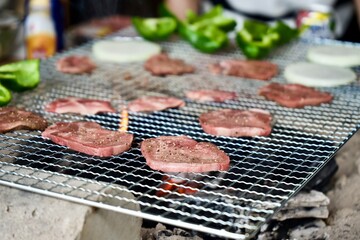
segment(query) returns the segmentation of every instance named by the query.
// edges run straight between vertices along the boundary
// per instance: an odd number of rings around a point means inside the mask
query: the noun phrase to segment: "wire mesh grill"
[[[71,54],[91,55],[91,43],[55,56],[41,64],[43,82],[37,89],[17,96],[13,104],[41,114],[50,122],[83,120],[96,122],[111,130],[118,130],[121,118],[120,109],[127,102],[143,95],[172,95],[186,100],[186,107],[147,114],[129,112],[129,132],[136,136],[131,149],[123,154],[107,158],[95,157],[76,152],[43,139],[39,131],[18,131],[0,135],[0,183],[43,194],[171,224],[228,238],[243,239],[253,236],[266,221],[316,174],[357,130],[360,122],[359,84],[321,89],[334,94],[334,103],[300,109],[284,108],[257,95],[257,89],[267,82],[223,76],[214,76],[208,73],[207,65],[223,59],[242,58],[241,54],[234,46],[216,55],[201,54],[182,41],[173,40],[162,43],[162,47],[170,56],[181,58],[197,67],[196,73],[182,76],[155,77],[144,71],[142,63],[120,64],[97,62],[98,68],[90,75],[68,75],[55,71],[54,64],[59,57]],[[187,135],[198,141],[207,141],[216,144],[230,156],[231,164],[229,171],[219,172],[183,174],[169,173],[165,175],[185,181],[174,184],[176,188],[194,190],[195,194],[178,191],[168,191],[165,196],[156,195],[164,183],[164,173],[152,170],[146,164],[139,149],[140,143],[144,139],[162,135]],[[258,108],[270,111],[276,120],[271,136],[248,138],[214,137],[203,132],[197,119],[200,114],[207,111],[222,108],[235,108],[239,109]],[[81,116],[74,114],[58,114],[45,112],[43,106],[54,99],[73,96],[109,100],[120,110],[116,113]],[[282,71],[288,63],[305,60],[306,48],[320,44],[345,44],[351,47],[360,47],[353,44],[334,41],[319,40],[314,42],[297,42],[279,49],[269,59],[280,66],[280,74],[271,81],[284,82]],[[214,89],[238,91],[238,99],[220,103],[198,103],[185,98],[184,91],[191,89]],[[104,190],[109,188],[123,191],[135,197],[129,198],[108,194]],[[131,28],[119,33],[115,39],[135,36]],[[139,204],[140,210],[128,208],[122,203]],[[111,204],[103,202],[99,196],[113,199]],[[198,184],[196,188],[189,186],[189,182]],[[132,80],[124,80],[129,73]]]

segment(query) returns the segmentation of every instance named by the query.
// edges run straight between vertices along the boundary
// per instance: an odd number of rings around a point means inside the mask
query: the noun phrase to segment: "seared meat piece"
[[[283,106],[291,108],[302,108],[306,106],[314,106],[319,105],[323,103],[330,103],[334,97],[330,93],[322,92],[316,90],[316,89],[298,84],[286,84],[272,83],[259,89],[258,93],[262,96],[269,100],[274,101]]]
[[[2,107],[0,110],[0,133],[3,133],[15,130],[43,130],[47,127],[48,123],[44,118],[39,115],[25,110],[12,107]]]
[[[185,63],[183,60],[170,58],[167,54],[159,54],[153,56],[146,61],[144,66],[146,70],[150,72],[154,75],[160,76],[173,75],[180,75],[188,73],[192,73],[195,71],[195,67]]]
[[[61,98],[49,103],[45,106],[45,110],[49,112],[64,113],[78,113],[82,115],[93,114],[95,114],[101,112],[115,112],[115,109],[112,107],[110,102],[102,100],[90,99],[82,98],[70,97],[68,98]]]
[[[244,136],[266,136],[270,135],[272,129],[271,124],[272,117],[269,112],[263,110],[257,109],[242,110],[230,109],[222,109],[208,112],[200,115],[199,120],[201,126],[206,133],[219,136],[243,137]]]
[[[268,61],[246,60],[224,60],[219,63],[215,64],[209,66],[209,70],[214,74],[220,74],[240,77],[261,80],[268,80],[278,74],[278,69],[277,65],[272,63]]]
[[[147,165],[154,170],[159,170],[165,172],[197,172],[220,171],[225,171],[229,169],[230,161],[228,156],[214,144],[206,142],[198,142],[186,136],[159,136],[161,137],[146,139],[141,144],[141,151],[146,160]]]
[[[147,112],[164,110],[168,108],[182,107],[185,106],[185,102],[183,100],[172,97],[147,96],[146,97],[142,97],[137,99],[133,101],[128,104],[128,107],[130,111],[141,112]]]
[[[201,102],[206,102],[210,101],[219,102],[223,102],[227,100],[232,100],[237,98],[237,94],[234,92],[225,91],[217,90],[195,90],[191,91],[187,91],[185,94],[187,98]]]
[[[91,61],[89,57],[85,56],[79,56],[75,55],[71,56],[63,57],[56,62],[56,69],[61,72],[65,73],[74,74],[91,73],[96,67],[96,65]]]
[[[111,131],[103,128],[98,124],[94,122],[58,122],[48,127],[42,134],[43,138],[47,138],[60,145],[66,146],[71,149],[77,151],[90,155],[104,157],[108,157],[119,154],[130,149],[133,138],[133,134],[124,133],[117,131]]]

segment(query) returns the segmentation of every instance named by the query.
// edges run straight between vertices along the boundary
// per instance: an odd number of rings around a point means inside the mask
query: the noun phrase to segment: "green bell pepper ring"
[[[40,61],[37,59],[30,60],[26,60],[8,64],[0,66],[0,81],[2,85],[11,90],[16,91],[22,91],[34,88],[39,84],[40,80],[40,69],[39,71]]]
[[[168,38],[172,33],[174,33],[177,27],[177,23],[176,20],[170,17],[152,18],[147,18],[133,17],[132,22],[135,28],[140,35],[144,38],[151,41],[164,40]]]
[[[214,7],[209,11],[199,16],[197,14],[190,10],[187,13],[186,21],[190,23],[190,24],[206,20],[212,19],[219,16],[222,16],[223,12],[223,9],[221,5],[218,5]]]
[[[160,4],[159,11],[160,15],[173,18],[177,22],[178,30],[180,36],[187,41],[195,48],[203,52],[208,53],[212,53],[222,48],[228,44],[228,38],[226,33],[213,25],[200,25],[190,24],[189,21],[182,22],[167,8],[165,4]],[[194,15],[194,19],[198,17]],[[214,11],[220,11],[218,9]],[[217,13],[213,15],[219,15]]]
[[[195,26],[199,28],[201,28],[205,26],[213,25],[226,32],[233,31],[236,26],[236,21],[233,19],[222,15],[223,13],[223,9],[222,7],[218,5],[213,8],[208,12],[200,16],[197,15],[192,11],[191,10],[187,12],[187,16],[186,21],[190,24]]]
[[[236,21],[233,19],[222,16],[217,16],[217,17],[210,19],[204,19],[204,20],[193,23],[191,25],[196,28],[203,28],[210,25],[217,27],[223,31],[228,32],[232,31],[236,26]]]
[[[283,45],[298,37],[299,35],[299,31],[298,29],[294,29],[290,27],[286,24],[281,21],[277,21],[273,27],[270,27],[269,32],[272,33],[278,33],[280,37],[277,43],[279,45]]]
[[[186,40],[194,47],[199,50],[206,53],[212,53],[224,47],[228,44],[228,39],[227,34],[216,27],[211,25],[200,29],[187,24],[181,23],[179,26],[179,34]]]
[[[0,84],[0,107],[3,106],[7,105],[11,100],[12,99],[12,95],[10,91],[6,88]]]
[[[246,57],[252,59],[258,59],[266,57],[273,49],[290,41],[298,36],[297,29],[292,29],[282,22],[278,21],[274,26],[270,26],[265,23],[253,20],[246,20],[244,23],[243,29],[237,32],[236,39],[238,45],[243,52]]]
[[[252,35],[246,30],[242,30],[237,33],[236,38],[237,43],[240,48],[246,57],[252,59],[258,59],[266,57],[270,52],[272,48],[272,39],[267,37],[263,38],[260,40],[254,40]]]

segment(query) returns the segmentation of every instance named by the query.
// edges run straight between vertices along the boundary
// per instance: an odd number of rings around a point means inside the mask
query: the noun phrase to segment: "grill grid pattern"
[[[41,67],[43,82],[37,89],[17,96],[13,104],[41,114],[50,122],[83,120],[94,121],[111,130],[118,130],[121,113],[81,116],[73,114],[61,114],[48,113],[43,110],[44,104],[61,97],[74,96],[109,100],[120,109],[126,102],[143,95],[171,95],[185,99],[187,105],[180,109],[172,109],[151,114],[129,113],[129,132],[135,135],[133,147],[126,153],[108,158],[98,158],[76,152],[42,139],[40,131],[19,131],[0,135],[0,183],[43,194],[116,211],[230,238],[243,239],[253,236],[264,223],[314,176],[358,129],[360,121],[358,83],[347,86],[321,89],[332,93],[335,98],[332,104],[300,109],[288,109],[266,100],[256,94],[257,89],[267,82],[209,75],[206,69],[208,64],[223,59],[240,57],[241,53],[230,48],[217,56],[198,53],[182,41],[162,42],[163,48],[172,56],[184,59],[198,68],[196,74],[163,78],[152,76],[143,70],[142,63],[122,64],[98,63],[99,68],[92,74],[75,76],[60,73],[55,70],[54,63],[61,56],[71,54],[91,55],[91,44],[65,52],[43,62]],[[195,195],[171,192],[165,197],[157,196],[156,192],[161,189],[163,173],[154,171],[147,167],[139,149],[140,142],[144,139],[163,135],[188,135],[199,141],[213,142],[231,157],[231,169],[227,172],[201,173],[182,175],[172,173],[166,174],[188,182],[202,184]],[[262,108],[270,111],[276,120],[271,137],[238,138],[214,137],[204,133],[198,123],[197,118],[203,112],[223,108]],[[281,72],[288,63],[305,60],[306,48],[319,44],[344,44],[355,48],[359,45],[332,41],[321,40],[313,42],[296,42],[277,51],[270,59],[279,65]],[[198,103],[184,98],[184,90],[210,88],[234,90],[239,93],[239,99],[223,103]],[[106,193],[108,187],[133,194],[134,198],[126,198]],[[135,36],[132,28],[119,32],[119,36]],[[139,211],[124,207],[123,203],[141,205]],[[182,183],[175,183],[175,187],[197,190]],[[271,81],[284,82],[284,75],[280,74]],[[123,80],[126,73],[132,74],[132,80]],[[103,198],[113,199],[111,204],[104,202]]]

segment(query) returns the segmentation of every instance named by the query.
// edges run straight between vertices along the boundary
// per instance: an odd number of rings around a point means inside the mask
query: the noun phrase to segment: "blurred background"
[[[51,56],[57,52],[83,43],[92,39],[102,37],[131,25],[131,16],[152,17],[158,16],[157,9],[162,0],[40,0],[0,0],[0,63],[11,59],[38,58]],[[197,11],[201,12],[207,10],[216,4],[222,4],[225,9],[225,13],[235,17],[241,26],[242,19],[249,18],[270,22],[280,18],[287,21],[291,25],[295,25],[301,13],[305,8],[307,15],[310,11],[325,12],[336,22],[333,36],[328,37],[346,41],[360,42],[360,36],[355,5],[355,0],[342,1],[330,0],[308,0],[301,1],[287,0],[244,0],[238,1],[210,0],[206,1],[192,0],[198,3]],[[181,1],[186,0],[168,0],[168,2]]]

